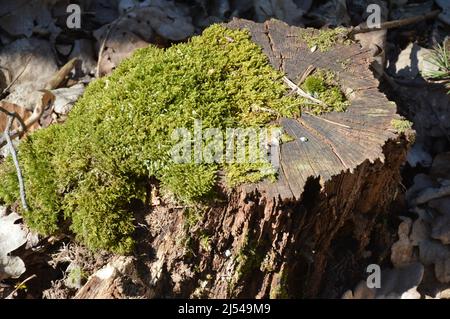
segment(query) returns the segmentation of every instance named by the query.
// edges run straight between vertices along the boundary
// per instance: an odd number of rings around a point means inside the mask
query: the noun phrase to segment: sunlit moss
[[[334,47],[337,43],[341,43],[346,44],[350,41],[344,38],[347,32],[346,28],[339,27],[334,29],[323,29],[319,30],[311,28],[303,29],[300,34],[300,38],[307,43],[308,47],[311,49],[315,47],[322,52],[327,51]]]
[[[91,249],[104,249],[121,253],[129,252],[133,247],[134,216],[129,204],[135,199],[144,200],[150,178],[158,180],[163,189],[183,201],[197,201],[212,194],[220,171],[224,170],[230,186],[245,182],[255,182],[266,177],[274,180],[276,172],[268,162],[226,164],[217,163],[196,165],[175,163],[169,153],[174,145],[171,135],[174,129],[184,127],[192,132],[195,118],[201,120],[205,128],[211,127],[223,130],[229,127],[261,127],[281,116],[298,116],[299,100],[285,94],[287,89],[281,79],[283,75],[271,67],[261,48],[252,42],[248,31],[230,30],[215,24],[187,43],[175,45],[165,50],[152,47],[137,50],[133,56],[125,61],[109,76],[95,81],[89,85],[81,99],[77,102],[65,123],[47,128],[30,135],[19,147],[19,158],[24,175],[30,210],[22,213],[31,228],[45,235],[71,232]],[[19,198],[17,180],[11,160],[7,160],[0,167],[0,200],[10,204]],[[255,106],[271,112],[254,112]]]
[[[311,103],[306,99],[304,99],[304,103],[308,103],[309,108],[313,113],[318,114],[334,111],[342,112],[346,110],[349,104],[345,96],[342,92],[339,86],[334,73],[327,71],[319,70],[307,77],[301,87],[305,91],[325,104],[327,106]]]
[[[412,129],[412,122],[409,121],[405,119],[393,119],[391,122],[392,127],[398,132],[400,133],[404,133],[411,129]]]

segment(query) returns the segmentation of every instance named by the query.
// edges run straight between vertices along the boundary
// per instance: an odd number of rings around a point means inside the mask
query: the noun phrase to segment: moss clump
[[[289,299],[289,294],[287,289],[288,285],[288,277],[286,271],[282,271],[273,275],[275,280],[276,278],[277,284],[272,286],[270,292],[269,297],[270,295],[270,299]]]
[[[120,253],[129,252],[133,246],[134,219],[129,203],[135,199],[144,199],[149,178],[159,180],[164,190],[184,201],[199,201],[212,192],[219,169],[228,171],[234,184],[274,175],[275,171],[267,172],[270,163],[228,164],[214,163],[197,165],[173,162],[170,151],[176,143],[171,135],[176,128],[184,127],[192,133],[195,119],[201,120],[204,128],[255,127],[265,125],[278,116],[293,116],[299,112],[299,101],[286,95],[286,88],[281,79],[283,75],[271,67],[261,49],[251,41],[249,32],[227,29],[215,24],[187,43],[175,45],[165,50],[152,47],[138,50],[131,58],[123,62],[110,76],[97,80],[90,84],[82,98],[78,101],[64,124],[52,126],[32,134],[19,147],[19,159],[23,171],[30,210],[22,214],[32,229],[46,235],[72,232],[91,249],[105,249]],[[17,180],[10,158],[0,166],[0,200],[10,204],[19,198]],[[253,112],[254,105],[272,112]]]
[[[296,140],[295,139],[293,136],[292,136],[286,133],[283,133],[281,137],[281,143],[283,144],[288,143]]]
[[[331,49],[335,44],[339,43],[346,44],[349,40],[344,39],[347,33],[347,29],[340,27],[333,29],[324,29],[320,30],[309,28],[302,30],[300,36],[301,39],[306,42],[309,48],[317,47],[321,52],[325,52]]]
[[[258,244],[255,240],[251,239],[247,236],[244,241],[242,249],[239,252],[236,257],[237,268],[236,271],[236,275],[235,279],[236,281],[256,270],[259,269],[264,259],[264,255],[261,253],[260,248]]]
[[[409,121],[405,119],[393,119],[391,122],[392,127],[399,133],[404,133],[412,129],[412,122]]]
[[[342,92],[333,73],[328,71],[319,70],[307,77],[302,85],[301,84],[302,89],[314,97],[326,104],[326,107],[321,105],[311,104],[308,100],[304,100],[304,104],[309,104],[312,112],[318,114],[334,111],[342,112],[346,110],[349,104],[345,96]]]

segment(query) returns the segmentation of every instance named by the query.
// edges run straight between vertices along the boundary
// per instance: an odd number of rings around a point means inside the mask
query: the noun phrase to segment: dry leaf
[[[6,69],[11,74],[7,85],[12,81],[16,80],[9,90],[11,93],[6,99],[6,101],[22,106],[29,110],[33,110],[36,100],[33,100],[30,95],[39,90],[44,88],[46,84],[52,77],[58,68],[51,45],[48,41],[35,38],[20,39],[0,49],[0,70]]]
[[[11,277],[16,278],[25,272],[25,266],[23,262],[19,257],[9,256],[9,254],[23,245],[27,242],[26,233],[21,225],[15,223],[21,218],[17,213],[12,213],[2,217],[0,217],[0,280]]]
[[[402,298],[404,293],[410,293],[416,289],[422,281],[424,272],[424,268],[422,264],[416,262],[406,266],[393,269],[389,269],[382,271],[381,277],[382,279],[381,284],[381,288],[377,289],[376,298],[382,299],[387,298]]]
[[[51,92],[55,95],[54,110],[55,113],[63,115],[67,115],[70,111],[74,104],[83,93],[85,89],[84,84],[78,84],[68,88],[63,88],[54,90]]]
[[[55,26],[49,7],[44,2],[39,0],[31,1],[27,1],[26,5],[22,4],[13,6],[10,2],[17,2],[17,0],[2,0],[2,6],[6,5],[14,9],[13,10],[4,15],[0,20],[0,27],[10,35],[17,37],[23,36],[30,37],[34,34],[46,35],[52,33],[54,38],[61,30]]]

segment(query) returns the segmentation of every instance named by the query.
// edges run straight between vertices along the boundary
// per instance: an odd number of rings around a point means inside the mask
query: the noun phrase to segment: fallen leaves
[[[187,7],[171,2],[157,2],[150,6],[144,7],[132,6],[128,4],[123,14],[113,22],[102,27],[94,32],[99,50],[99,58],[97,75],[100,76],[110,73],[122,60],[130,56],[135,49],[145,47],[158,41],[158,37],[170,41],[179,41],[184,40],[193,35],[195,30]]]
[[[17,213],[12,213],[8,215],[0,216],[0,280],[7,278],[17,278],[25,272],[25,265],[21,258],[14,256],[10,256],[10,253],[22,246],[27,242],[27,233],[20,224],[15,223],[22,218]]]
[[[22,38],[0,49],[0,64],[8,75],[7,85],[10,85],[9,91],[10,93],[5,100],[25,108],[32,111],[36,100],[33,99],[32,94],[37,91],[44,88],[46,84],[58,70],[58,66],[51,46],[49,42],[41,39],[33,38]]]

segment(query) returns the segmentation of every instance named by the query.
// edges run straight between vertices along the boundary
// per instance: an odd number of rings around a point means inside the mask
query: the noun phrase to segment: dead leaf
[[[406,195],[406,199],[408,203],[410,203],[416,198],[418,193],[426,188],[434,187],[438,187],[439,183],[437,182],[431,177],[425,174],[420,173],[415,176],[413,181],[413,185],[407,190]]]
[[[432,157],[431,156],[420,143],[417,143],[413,145],[408,152],[407,157],[407,162],[413,167],[420,165],[424,167],[428,167],[431,166],[432,161]]]
[[[391,250],[391,261],[395,267],[399,267],[409,265],[413,260],[413,247],[412,243],[409,238],[409,234],[412,226],[412,219],[405,217],[403,217],[403,222],[399,225],[398,232],[399,240],[392,245]]]
[[[95,56],[93,43],[89,40],[85,39],[78,39],[80,40],[75,40],[74,45],[70,54],[69,60],[74,58],[78,59],[81,63],[76,66],[76,74],[82,76],[89,75],[93,76],[95,73],[97,63],[93,56]]]
[[[312,1],[304,1],[300,2],[291,0],[279,1],[281,0],[260,0],[254,2],[255,20],[261,22],[274,18],[281,20],[291,25],[303,25],[303,16],[307,11],[311,7]]]
[[[67,115],[70,111],[74,104],[83,93],[85,89],[84,84],[78,84],[68,88],[63,88],[54,90],[51,92],[55,95],[54,110],[55,113],[63,115]]]
[[[450,2],[447,0],[435,0],[435,2],[442,10],[438,17],[441,21],[448,25],[450,25]]]
[[[351,20],[348,14],[347,4],[345,0],[331,0],[326,2],[315,9],[311,10],[307,15],[319,20],[323,24],[329,26],[346,26],[351,25]]]
[[[15,223],[21,218],[17,213],[12,213],[2,217],[0,217],[0,280],[11,277],[16,278],[25,272],[25,266],[23,262],[19,257],[9,256],[9,254],[23,245],[27,242],[26,233],[21,225]]]
[[[432,208],[444,216],[450,217],[450,197],[445,197],[443,198],[435,199],[428,202],[428,206],[431,208]]]
[[[450,243],[450,216],[439,216],[433,220],[431,237],[439,240],[444,244],[449,245]]]
[[[413,246],[417,246],[424,240],[428,239],[430,234],[430,228],[428,224],[422,219],[418,218],[413,224],[410,236],[410,239]]]
[[[9,89],[10,93],[5,100],[12,103],[22,106],[29,110],[33,110],[36,101],[30,98],[30,94],[44,88],[46,84],[52,77],[58,68],[51,45],[48,41],[35,38],[24,39],[23,38],[16,41],[0,49],[0,69],[7,69],[10,74],[10,81],[6,84],[10,85],[11,81],[15,81]]]
[[[435,263],[435,275],[439,282],[444,283],[450,283],[450,257],[447,258],[439,260]]]
[[[435,178],[440,178],[449,179],[450,181],[450,152],[445,152],[437,155],[433,160],[432,166],[430,171],[430,175]]]
[[[5,102],[1,102],[0,100],[0,108],[1,108],[11,113],[15,113],[23,120],[28,118],[31,116],[32,112],[27,110],[24,108],[18,105],[11,103]],[[2,135],[6,128],[7,123],[8,119],[8,115],[0,110],[0,135]],[[19,128],[20,124],[16,121],[15,120],[12,128],[15,129]]]
[[[450,249],[438,241],[429,239],[427,240],[423,240],[419,245],[419,260],[426,266],[434,264],[440,260],[450,257]]]
[[[45,5],[45,1],[41,1],[37,0],[29,2],[28,0],[26,4],[13,6],[9,2],[18,2],[15,0],[2,0],[2,7],[5,1],[7,6],[13,7],[14,9],[3,16],[0,20],[0,27],[10,35],[16,37],[24,36],[29,38],[34,34],[47,35],[52,33],[55,38],[60,31],[60,29],[55,26],[49,7]]]
[[[150,43],[157,43],[159,38],[163,38],[170,41],[179,41],[184,40],[193,35],[195,30],[189,12],[185,6],[172,2],[162,2],[154,1],[151,6],[143,7],[144,3],[121,16],[110,24],[104,26],[94,32],[94,36],[97,40],[98,47],[101,52],[98,74],[99,76],[108,74],[124,59],[130,56],[135,49],[145,47]]]
[[[387,269],[382,272],[381,276],[382,280],[381,283],[381,287],[377,289],[376,296],[377,299],[394,298],[402,298],[404,293],[409,293],[403,297],[406,297],[412,293],[419,285],[422,281],[424,272],[424,268],[422,264],[417,262],[406,266],[393,269]]]

